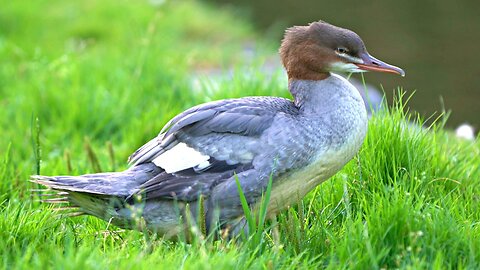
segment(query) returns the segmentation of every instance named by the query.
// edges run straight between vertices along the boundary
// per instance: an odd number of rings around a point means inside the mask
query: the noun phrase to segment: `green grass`
[[[197,240],[192,244],[167,242],[154,235],[121,230],[93,217],[58,218],[47,205],[38,204],[28,190],[36,187],[27,181],[30,174],[79,174],[125,168],[128,155],[157,133],[167,120],[186,108],[209,100],[250,95],[269,95],[288,96],[285,85],[280,84],[282,78],[262,76],[245,58],[242,49],[253,40],[259,40],[254,66],[276,50],[272,43],[254,34],[247,22],[236,19],[231,11],[220,10],[192,1],[169,1],[155,5],[141,1],[43,1],[26,1],[6,1],[0,10],[0,168],[0,264],[4,269],[47,268],[76,269],[81,268],[162,269],[218,269],[243,268],[266,269],[287,268],[372,269],[379,268],[432,269],[455,268],[475,269],[480,267],[480,143],[457,140],[439,126],[423,129],[417,124],[407,124],[406,107],[400,99],[393,108],[378,113],[371,119],[367,138],[359,155],[334,177],[313,191],[298,206],[293,206],[265,225],[267,229],[242,243]],[[220,82],[220,91],[210,91],[208,80],[202,91],[192,91],[191,71],[218,67],[226,69],[232,65],[239,70],[247,64],[251,74],[235,73],[233,79]]]

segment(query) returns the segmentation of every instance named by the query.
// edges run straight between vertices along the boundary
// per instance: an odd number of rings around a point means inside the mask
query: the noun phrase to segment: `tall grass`
[[[245,65],[243,46],[261,38],[253,34],[247,23],[235,19],[230,11],[216,9],[194,1],[156,3],[121,1],[34,1],[6,1],[0,10],[0,126],[2,131],[0,135],[0,264],[3,268],[71,268],[172,269],[246,268],[261,269],[294,268],[367,269],[386,268],[475,269],[480,267],[480,168],[480,143],[458,140],[443,129],[441,120],[429,128],[421,127],[422,119],[407,113],[406,97],[399,93],[393,107],[377,112],[370,121],[368,135],[360,152],[342,171],[307,195],[303,201],[291,206],[273,220],[266,221],[263,215],[251,224],[257,228],[255,236],[243,241],[197,241],[192,244],[167,242],[158,236],[140,232],[121,230],[101,220],[85,216],[61,219],[47,206],[30,197],[29,189],[36,188],[26,181],[30,174],[40,173],[49,175],[90,173],[97,170],[124,169],[127,156],[159,131],[162,125],[175,114],[193,105],[214,99],[252,95],[289,96],[279,76],[267,77]],[[213,83],[221,90],[211,92],[208,80],[200,90],[192,91],[192,71],[234,66],[237,71],[231,79]],[[256,43],[259,62],[275,50],[269,43]]]

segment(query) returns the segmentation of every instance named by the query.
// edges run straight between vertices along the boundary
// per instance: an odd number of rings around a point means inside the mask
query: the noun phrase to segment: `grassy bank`
[[[36,187],[26,181],[31,174],[76,174],[125,169],[128,155],[157,133],[172,116],[193,105],[215,99],[253,95],[289,96],[281,78],[264,76],[253,67],[275,51],[276,46],[256,35],[246,22],[235,19],[232,13],[189,1],[178,3],[118,1],[36,1],[23,4],[15,0],[3,4],[0,13],[0,171],[0,264],[4,268],[69,268],[174,269],[242,268],[267,269],[299,267],[354,268],[480,268],[480,144],[457,140],[438,127],[424,129],[406,123],[405,108],[399,101],[394,108],[380,112],[371,119],[368,136],[359,155],[334,177],[311,193],[301,203],[278,216],[274,230],[268,229],[258,243],[197,242],[191,245],[167,242],[158,237],[133,231],[123,231],[93,217],[58,218],[49,206],[38,204],[28,191]],[[237,71],[232,80],[219,82],[219,91],[211,91],[212,84],[207,79],[193,90],[192,76],[205,70],[239,68],[249,66],[249,76]],[[249,50],[253,45],[256,49],[253,57]]]

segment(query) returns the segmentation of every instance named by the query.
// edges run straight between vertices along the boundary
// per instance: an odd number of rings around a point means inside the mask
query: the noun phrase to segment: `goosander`
[[[272,188],[267,209],[268,216],[272,216],[303,198],[307,193],[339,171],[359,151],[367,131],[367,115],[365,105],[358,91],[349,81],[333,72],[345,72],[349,73],[372,71],[393,73],[405,76],[403,70],[372,57],[367,51],[361,38],[352,31],[320,21],[304,26],[294,26],[286,30],[279,52],[288,76],[288,88],[294,100],[275,97],[248,97],[215,101],[196,106],[177,115],[164,126],[159,135],[141,147],[129,157],[130,166],[126,171],[70,176],[32,176],[32,180],[58,192],[63,197],[54,199],[69,203],[83,213],[95,216],[110,222],[120,227],[152,230],[169,238],[176,236],[186,229],[188,217],[204,217],[207,232],[227,231],[231,234],[237,234],[246,227],[244,212],[239,195],[237,180],[250,207],[257,207],[271,178]]]

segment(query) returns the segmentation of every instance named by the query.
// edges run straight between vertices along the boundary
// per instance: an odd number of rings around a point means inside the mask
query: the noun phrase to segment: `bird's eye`
[[[348,53],[348,49],[347,49],[343,47],[340,47],[336,49],[336,52],[340,54],[346,54]]]

